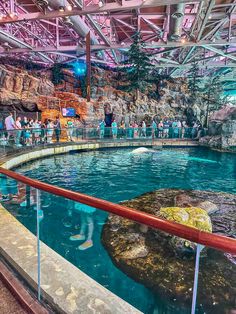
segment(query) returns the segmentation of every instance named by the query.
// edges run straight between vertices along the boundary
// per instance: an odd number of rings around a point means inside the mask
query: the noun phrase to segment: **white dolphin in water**
[[[139,147],[139,148],[133,150],[132,153],[133,154],[138,154],[149,153],[153,153],[157,151],[153,150],[143,147]]]

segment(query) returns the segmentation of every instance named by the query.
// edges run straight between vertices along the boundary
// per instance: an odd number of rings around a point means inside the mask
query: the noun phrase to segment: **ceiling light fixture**
[[[186,43],[186,39],[185,38],[181,38],[181,42],[182,44]]]
[[[16,13],[12,12],[8,15],[12,18],[12,19],[16,17],[18,15]]]
[[[72,11],[73,8],[72,5],[69,4],[67,7],[68,12],[69,11]]]

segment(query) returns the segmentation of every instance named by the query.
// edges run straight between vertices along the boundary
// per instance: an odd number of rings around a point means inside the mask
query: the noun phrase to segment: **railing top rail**
[[[168,233],[215,249],[234,254],[236,254],[236,239],[214,234],[207,233],[193,228],[176,223],[161,219],[153,215],[149,214],[124,206],[83,194],[55,186],[33,179],[27,177],[10,170],[5,169],[0,167],[0,173],[25,184],[37,189],[59,196],[91,206],[123,217]]]

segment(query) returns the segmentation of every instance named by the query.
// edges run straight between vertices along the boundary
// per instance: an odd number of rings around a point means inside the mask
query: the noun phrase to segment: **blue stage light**
[[[81,61],[77,61],[73,63],[72,64],[74,69],[74,73],[79,76],[84,76],[86,73],[86,63],[82,62],[84,61],[79,62]]]

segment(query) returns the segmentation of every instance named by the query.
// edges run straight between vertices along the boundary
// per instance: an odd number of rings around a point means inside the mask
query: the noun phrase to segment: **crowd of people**
[[[19,116],[14,120],[12,112],[5,119],[4,123],[4,127],[1,133],[1,138],[7,143],[12,139],[16,145],[16,146],[20,147],[24,145],[28,146],[47,143],[52,143],[53,136],[55,137],[55,141],[59,142],[61,137],[62,129],[65,128],[68,141],[73,141],[72,137],[74,134],[78,141],[80,132],[81,124],[79,119],[68,119],[65,125],[62,127],[60,119],[58,116],[55,120],[47,119],[43,122],[39,120],[35,119],[29,119],[25,116],[23,119]]]
[[[114,139],[119,138],[130,138],[128,139],[137,138],[149,138],[147,137],[156,138],[185,138],[198,139],[204,135],[204,129],[202,125],[199,121],[194,121],[190,127],[185,120],[175,119],[169,119],[165,118],[158,121],[153,119],[150,125],[144,120],[139,123],[137,121],[131,122],[127,124],[122,120],[119,125],[114,118],[111,124],[111,134]],[[98,128],[100,138],[104,138],[105,134],[106,126],[104,119],[99,124]]]
[[[146,138],[185,138],[198,139],[204,135],[204,129],[199,121],[195,121],[190,127],[184,119],[171,119],[165,118],[162,120],[153,119],[151,123],[148,123],[144,120],[139,123],[135,121],[126,124],[123,119],[119,124],[114,118],[109,128],[106,124],[104,119],[102,119],[97,127],[93,128],[88,127],[84,128],[84,125],[79,118],[68,118],[63,126],[58,116],[54,120],[50,119],[46,119],[44,122],[36,119],[29,119],[26,117],[21,118],[20,116],[14,120],[12,112],[5,118],[4,127],[1,132],[1,140],[6,142],[13,141],[17,147],[49,143],[58,142],[62,139],[68,141],[77,141],[82,138],[100,138],[100,139],[112,137],[114,139],[120,139],[125,138],[129,139]],[[62,134],[63,129],[65,132]]]

